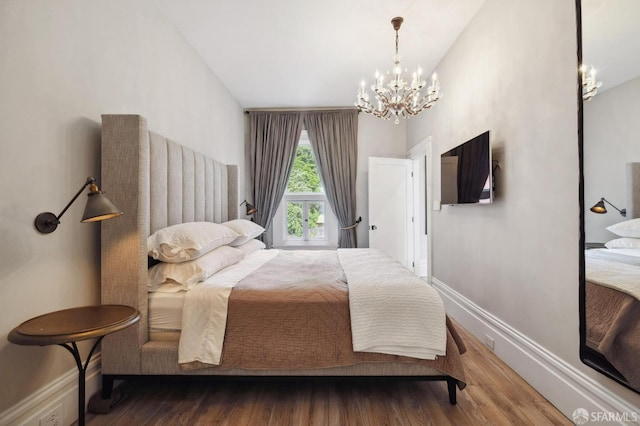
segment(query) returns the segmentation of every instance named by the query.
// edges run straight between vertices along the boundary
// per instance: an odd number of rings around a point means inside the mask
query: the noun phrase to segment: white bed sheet
[[[174,293],[152,292],[148,294],[148,313],[149,327],[150,331],[179,331],[181,328],[182,314],[185,291],[180,291]]]
[[[185,291],[173,292],[175,293],[155,292],[148,293],[148,307],[149,331],[180,331],[182,328],[182,315],[185,295]],[[274,255],[273,250],[259,250],[246,256],[239,262],[224,269],[213,275],[203,282],[216,282],[222,280],[238,280],[255,270],[257,264],[261,264]],[[198,288],[201,283],[193,288]]]

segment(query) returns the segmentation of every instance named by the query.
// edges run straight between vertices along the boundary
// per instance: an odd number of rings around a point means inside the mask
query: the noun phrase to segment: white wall
[[[0,128],[0,313],[0,413],[37,391],[75,367],[70,354],[60,347],[26,347],[7,343],[6,336],[13,327],[35,315],[70,307],[99,303],[99,224],[79,224],[85,202],[81,198],[65,215],[57,231],[49,235],[38,234],[32,224],[36,215],[45,210],[58,214],[89,176],[100,177],[100,116],[104,113],[134,113],[146,116],[153,130],[224,162],[241,165],[244,157],[242,108],[222,84],[150,0],[57,0],[5,0],[0,3]],[[81,349],[84,357],[88,345],[82,344]]]
[[[585,204],[588,209],[603,197],[620,209],[626,208],[625,162],[640,162],[640,143],[637,138],[640,133],[640,103],[640,78],[636,78],[609,90],[598,94],[589,101],[584,103],[584,146]],[[585,216],[585,233],[587,242],[605,242],[617,237],[606,229],[607,226],[628,219],[623,217],[611,206],[607,205],[608,214],[596,214],[586,211]]]
[[[427,136],[432,135],[434,158],[454,146],[488,129],[491,133],[494,158],[500,161],[495,204],[488,206],[444,206],[440,212],[433,212],[433,276],[498,322],[503,323],[563,365],[565,370],[581,371],[616,394],[640,407],[640,397],[583,365],[579,360],[578,307],[579,226],[576,55],[576,35],[574,0],[544,0],[538,1],[488,0],[437,67],[444,96],[434,108],[408,123],[408,146],[413,146]],[[521,375],[530,380],[554,403],[559,402],[533,375],[544,376],[545,371],[522,370],[513,365]],[[439,160],[432,165],[435,201],[439,199]],[[561,407],[568,416],[579,406]]]

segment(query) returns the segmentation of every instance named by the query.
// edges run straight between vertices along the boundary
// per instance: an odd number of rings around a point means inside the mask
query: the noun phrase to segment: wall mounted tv
[[[463,143],[441,155],[441,204],[446,205],[469,204],[490,204],[493,200],[493,187],[492,164],[489,130]]]

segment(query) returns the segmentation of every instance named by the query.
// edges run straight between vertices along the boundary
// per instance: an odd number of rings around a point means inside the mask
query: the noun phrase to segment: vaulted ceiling
[[[359,83],[364,78],[370,85],[375,70],[391,70],[395,44],[395,33],[390,22],[396,16],[404,17],[404,22],[399,32],[399,46],[403,67],[412,70],[420,65],[428,76],[485,1],[481,0],[267,0],[154,0],[226,86],[244,108],[352,106],[354,102]],[[441,81],[444,92],[446,81]]]
[[[603,84],[599,92],[603,92],[636,77],[640,76],[640,25],[638,21],[640,17],[640,0],[582,0],[583,61],[584,63],[595,67],[598,72],[598,78]]]

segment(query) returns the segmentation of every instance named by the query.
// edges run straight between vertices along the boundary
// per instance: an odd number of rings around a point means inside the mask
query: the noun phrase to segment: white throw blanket
[[[353,345],[354,351],[381,353],[433,360],[439,355],[444,356],[446,352],[446,320],[443,302],[437,291],[400,264],[377,250],[367,249],[338,249],[338,255],[348,283]]]
[[[613,262],[605,260],[587,257],[586,260],[586,280],[600,285],[620,291],[640,300],[640,267],[617,262]]]
[[[220,365],[226,326],[229,296],[233,287],[241,280],[278,254],[278,250],[260,250],[247,257],[237,264],[229,267],[210,277],[185,293],[182,320],[182,326],[179,344],[179,364],[198,361],[205,364]]]

